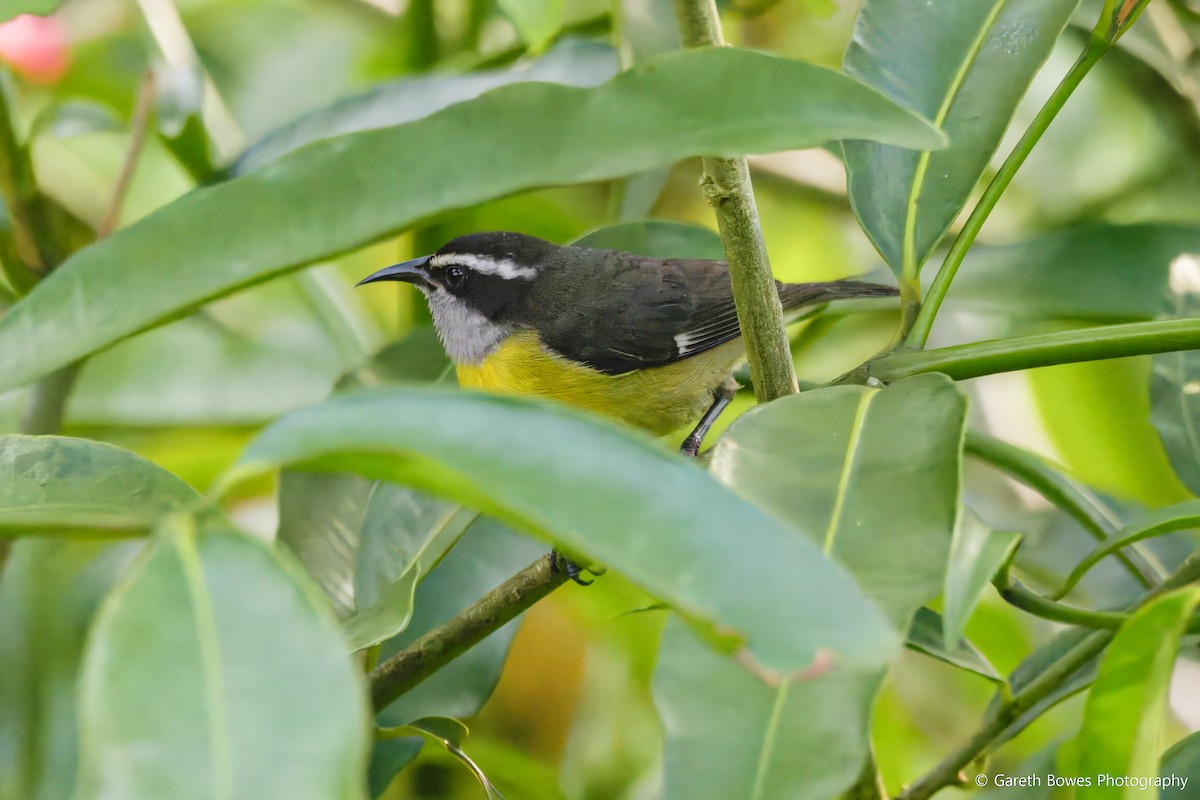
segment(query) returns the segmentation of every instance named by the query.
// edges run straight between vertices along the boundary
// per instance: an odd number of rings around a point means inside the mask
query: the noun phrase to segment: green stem
[[[965,452],[989,464],[1036,491],[1044,498],[1076,521],[1090,537],[1101,543],[1109,543],[1120,525],[1119,518],[1098,499],[1034,454],[980,432],[969,430],[965,440]],[[1120,552],[1115,555],[1135,579],[1148,589],[1161,580],[1162,571],[1153,566],[1149,557],[1138,549],[1127,553]]]
[[[961,264],[988,217],[1036,144],[1082,80],[1110,47],[1110,43],[1092,36],[1076,62],[1046,102],[989,184],[953,243],[905,337],[907,346],[919,348],[925,345],[940,307]]]
[[[1200,349],[1200,317],[1123,324],[980,342],[924,351],[908,349],[892,351],[867,364],[869,374],[885,382],[930,372],[941,372],[958,381],[993,374],[1077,362],[1118,358],[1166,352]]]
[[[369,678],[373,708],[378,712],[544,597],[567,580],[567,571],[557,563],[557,556],[552,553],[535,562],[484,596],[444,624],[430,631],[372,671]]]
[[[799,391],[788,342],[778,290],[772,274],[751,183],[748,164],[745,158],[706,157],[702,160],[704,172],[702,186],[708,202],[714,209],[728,262],[735,304],[756,396],[759,402],[766,402]],[[715,0],[674,0],[684,47],[721,46],[725,45]]]
[[[1106,611],[1092,611],[1060,603],[1046,598],[1033,592],[1014,579],[999,580],[992,582],[1002,598],[1012,605],[1036,616],[1047,620],[1096,629],[1115,630],[1129,618],[1128,614]]]
[[[927,800],[944,788],[962,783],[964,769],[989,752],[995,741],[1015,722],[1105,648],[1115,634],[1109,630],[1096,630],[1064,653],[1037,677],[1009,697],[1000,696],[1000,701],[992,704],[979,731],[924,776],[905,789],[895,800]],[[1191,559],[1159,585],[1145,594],[1135,606],[1140,607],[1162,595],[1200,579],[1200,559]]]
[[[82,367],[83,361],[77,361],[44,376],[34,384],[19,428],[22,433],[32,435],[57,434],[61,429],[64,418],[67,401]]]
[[[1200,526],[1200,514],[1195,509],[1196,501],[1155,511],[1139,524],[1129,526],[1099,545],[1080,562],[1072,571],[1063,585],[1054,595],[1052,599],[1058,600],[1067,595],[1092,568],[1106,557],[1143,540],[1179,531],[1195,529]]]

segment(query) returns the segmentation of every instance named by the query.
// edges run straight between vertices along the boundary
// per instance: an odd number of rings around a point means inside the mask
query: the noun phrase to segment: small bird
[[[439,339],[454,364],[461,386],[548,397],[612,417],[661,436],[700,420],[682,446],[683,453],[695,456],[708,429],[735,394],[734,369],[745,356],[726,261],[647,258],[620,251],[559,245],[517,232],[481,232],[455,238],[435,253],[384,268],[359,282],[400,281],[414,284],[425,294]],[[794,311],[842,298],[895,295],[895,288],[851,280],[822,283],[777,283],[784,311]]]

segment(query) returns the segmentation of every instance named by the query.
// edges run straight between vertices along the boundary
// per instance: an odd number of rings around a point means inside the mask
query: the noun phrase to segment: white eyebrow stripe
[[[452,264],[456,264],[467,267],[481,274],[494,275],[507,280],[520,278],[527,279],[535,277],[537,273],[536,268],[520,266],[510,259],[495,259],[490,257],[471,254],[461,254],[445,253],[433,256],[429,261],[433,266],[440,267]]]

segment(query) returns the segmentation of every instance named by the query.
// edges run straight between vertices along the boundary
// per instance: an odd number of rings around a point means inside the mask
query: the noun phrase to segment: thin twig
[[[97,240],[105,238],[113,232],[118,224],[120,213],[139,162],[153,108],[155,88],[153,73],[147,73],[140,86],[133,115],[131,127],[131,136],[119,174],[105,215],[96,231]]]
[[[703,163],[702,186],[708,202],[714,209],[729,265],[730,276],[739,322],[756,395],[761,403],[799,391],[785,329],[782,307],[770,266],[756,206],[746,158],[705,157]],[[676,0],[675,5],[683,42],[688,47],[725,45],[714,0]]]
[[[1012,696],[993,705],[980,729],[962,746],[948,756],[928,773],[905,789],[895,800],[927,800],[945,787],[961,784],[964,779],[963,771],[972,763],[990,751],[995,741],[1015,722],[1104,649],[1116,634],[1113,630],[1097,630],[1086,637],[1052,663],[1039,675]],[[1200,559],[1189,560],[1158,586],[1144,594],[1130,610],[1138,609],[1173,590],[1200,580]]]
[[[450,620],[429,632],[372,671],[369,678],[373,708],[378,712],[533,605],[567,580],[567,570],[556,561],[557,556],[553,553],[538,560],[482,597]]]
[[[21,432],[33,435],[55,434],[61,429],[68,399],[83,366],[83,359],[63,367],[41,378],[35,385],[20,424]],[[131,136],[109,205],[96,233],[97,240],[105,238],[114,230],[141,154],[153,106],[154,90],[152,75],[148,73],[140,88],[131,125]],[[36,227],[33,232],[35,236],[52,236],[52,233]],[[47,272],[57,267],[57,263],[47,264]]]

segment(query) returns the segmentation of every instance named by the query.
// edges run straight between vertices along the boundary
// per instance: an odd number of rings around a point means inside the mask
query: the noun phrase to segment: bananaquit
[[[727,264],[722,261],[648,258],[613,250],[561,246],[516,232],[483,232],[456,238],[434,253],[379,270],[360,282],[403,281],[416,285],[426,296],[438,336],[455,365],[461,386],[548,397],[618,419],[660,436],[700,420],[683,445],[683,452],[695,455],[710,425],[730,401],[737,387],[731,373],[744,356]],[[785,312],[842,298],[894,295],[894,288],[850,280],[823,283],[777,284]]]

